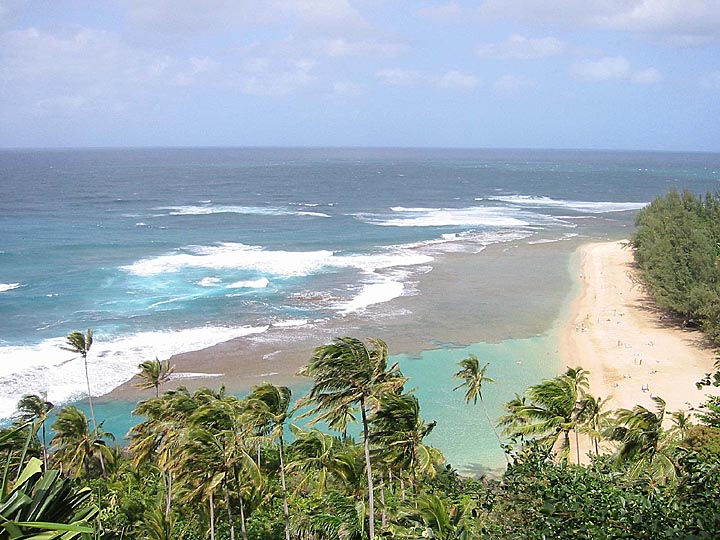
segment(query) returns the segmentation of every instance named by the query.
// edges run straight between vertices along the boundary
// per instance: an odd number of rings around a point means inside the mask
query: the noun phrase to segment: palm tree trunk
[[[170,472],[166,472],[164,473],[166,488],[165,513],[165,522],[169,524],[170,512],[171,508],[172,488],[172,477]]]
[[[415,468],[413,467],[411,479],[413,492],[414,504],[415,509],[417,510],[418,506],[418,487],[417,476]]]
[[[213,493],[211,492],[209,496],[209,504],[210,526],[210,532],[211,540],[215,540],[215,536],[214,515],[214,502]]]
[[[381,499],[381,529],[384,530],[386,526],[387,521],[386,517],[385,496],[385,485],[384,476],[385,475],[381,474],[381,491],[380,495]]]
[[[43,448],[42,446],[43,456],[44,470],[47,471],[48,469],[48,456],[46,438],[45,419],[43,419],[41,428],[42,430]]]
[[[232,513],[230,502],[229,492],[226,485],[224,486],[225,498],[230,529],[230,540],[235,540],[235,530]]]
[[[285,475],[284,454],[284,443],[282,435],[279,438],[279,447],[280,451],[279,455],[280,459],[280,463],[281,483],[283,495],[283,510],[285,522],[285,536],[286,540],[290,540],[290,529],[289,514],[287,494]]]
[[[92,422],[93,424],[93,437],[97,439],[97,426],[92,399],[91,392],[87,362],[87,355],[83,354],[85,372],[88,398]],[[102,474],[104,479],[107,480],[107,475],[103,457],[101,451],[98,455],[100,463]]]
[[[579,440],[579,436],[577,428],[574,429],[575,440],[576,450],[577,464],[580,465],[580,455]]]
[[[86,355],[83,355],[86,380],[88,398],[91,417],[93,424],[93,432],[96,433],[97,425],[95,417],[93,404],[92,400],[90,384],[89,379],[89,375]]]
[[[598,439],[597,437],[593,437],[593,441],[595,453],[596,456],[599,456],[599,452]]]
[[[365,404],[365,397],[363,396],[360,401],[363,426],[364,442],[364,448],[368,486],[368,507],[369,513],[368,536],[368,540],[374,540],[375,535],[374,508],[374,489],[371,465],[370,456],[370,449],[369,432]]]
[[[496,437],[502,450],[503,446],[502,440],[494,424],[491,419],[482,395],[479,395],[480,399],[484,412],[489,424],[491,427]],[[503,451],[503,453],[507,463],[510,464],[510,460],[506,452]]]
[[[241,495],[239,498],[240,502],[239,504],[240,508],[241,524],[241,533],[243,540],[247,540],[246,519],[245,520],[244,503]]]

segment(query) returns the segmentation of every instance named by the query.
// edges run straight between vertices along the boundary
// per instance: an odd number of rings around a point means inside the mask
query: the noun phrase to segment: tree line
[[[264,382],[243,398],[205,387],[194,392],[182,387],[160,393],[160,386],[171,376],[173,365],[155,360],[142,363],[139,385],[154,395],[138,403],[134,414],[144,419],[130,430],[128,447],[112,445],[113,437],[93,420],[71,405],[56,413],[49,442],[44,427],[53,406],[39,396],[26,396],[19,402],[14,424],[0,432],[0,450],[4,458],[0,496],[0,537],[15,539],[131,539],[356,540],[431,538],[453,540],[496,538],[716,538],[720,523],[716,501],[720,491],[720,413],[715,402],[696,420],[683,411],[668,413],[661,398],[655,398],[655,408],[609,409],[607,403],[589,394],[587,372],[578,366],[535,385],[505,404],[503,417],[494,422],[484,413],[508,459],[507,467],[499,478],[465,479],[425,440],[436,424],[422,420],[419,402],[398,365],[389,363],[387,345],[382,340],[345,337],[319,347],[299,374],[311,378],[310,391],[293,402],[291,389]],[[467,404],[484,404],[483,390],[495,381],[488,376],[489,365],[472,355],[460,362],[454,374]],[[93,333],[71,333],[67,346],[87,361]],[[308,420],[304,429],[293,422],[300,418]],[[589,450],[582,456],[581,443]]]
[[[674,191],[658,198],[638,213],[636,220],[637,229],[631,239],[642,282],[659,307],[680,316],[685,324],[700,327],[716,345],[720,345],[720,197],[708,193],[704,198],[688,191],[681,193]]]

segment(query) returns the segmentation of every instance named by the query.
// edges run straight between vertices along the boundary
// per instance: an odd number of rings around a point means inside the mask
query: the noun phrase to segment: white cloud
[[[174,57],[161,52],[129,46],[115,33],[79,27],[48,31],[32,28],[0,34],[0,113],[4,119],[32,116],[67,118],[72,116],[93,115],[102,118],[116,113],[138,111],[160,105],[170,97],[178,96],[177,87],[231,88],[246,94],[269,96],[283,96],[297,91],[316,81],[316,62],[312,58],[291,54],[281,47],[249,47],[243,50],[227,52],[222,61],[208,56]]]
[[[605,57],[595,61],[588,60],[578,63],[573,66],[573,70],[576,76],[587,81],[628,80],[640,84],[653,84],[662,81],[662,75],[657,68],[651,67],[638,70],[633,70],[629,61],[625,58],[621,56],[615,57]]]
[[[375,75],[378,80],[386,85],[395,86],[400,86],[429,85],[444,89],[454,89],[465,90],[479,87],[480,81],[474,74],[457,70],[450,70],[438,75],[416,70],[397,68],[386,68],[377,71]]]
[[[574,65],[574,71],[577,76],[583,79],[591,81],[600,81],[616,79],[625,79],[629,77],[631,73],[630,63],[623,57],[607,57],[594,61],[585,61]]]
[[[133,107],[162,85],[171,81],[182,67],[167,55],[151,53],[125,46],[114,33],[84,28],[62,29],[52,32],[29,28],[25,30],[7,32],[0,35],[0,102],[19,111],[29,109],[37,113],[49,113],[53,108],[64,115],[69,108],[93,111]]]
[[[317,34],[343,34],[368,29],[368,24],[348,0],[120,0],[127,8],[127,17],[131,25],[165,34],[180,36],[184,34],[204,33],[208,34],[223,30],[236,29],[240,26],[277,25],[289,22]]]
[[[146,31],[150,30],[157,33],[178,35],[208,32],[256,22],[267,22],[271,18],[270,2],[265,5],[255,0],[119,0],[127,9],[127,18],[131,25],[139,27]]]
[[[378,79],[385,84],[396,86],[405,86],[418,84],[423,78],[420,71],[397,68],[387,68],[377,71],[375,75]]]
[[[286,60],[274,58],[256,57],[246,59],[238,69],[233,74],[229,74],[226,82],[246,94],[261,96],[284,96],[294,92],[308,85],[316,79],[312,71],[316,64],[312,59]]]
[[[455,70],[450,70],[442,75],[434,78],[433,83],[440,88],[465,89],[469,89],[476,88],[479,84],[479,80],[475,75],[468,73]]]
[[[662,75],[659,70],[653,67],[648,68],[637,71],[632,74],[632,80],[637,83],[642,84],[652,84],[660,82],[662,79]]]
[[[668,34],[676,36],[690,36],[712,38],[717,39],[720,35],[718,27],[720,23],[720,3],[716,0],[634,0],[623,2],[606,2],[606,9],[594,14],[594,21],[598,26],[638,32]]]
[[[482,45],[477,48],[476,52],[482,58],[502,60],[529,60],[538,59],[561,54],[565,51],[566,46],[562,41],[554,37],[549,37],[533,39],[520,35],[516,34],[511,36],[506,40],[502,42]]]
[[[207,78],[219,70],[221,67],[219,63],[211,58],[207,57],[192,57],[189,60],[187,69],[179,71],[172,82],[179,86],[188,86],[199,83],[201,79]]]
[[[716,0],[537,0],[530,2],[524,0],[487,0],[478,10],[482,16],[517,20],[536,23],[541,22],[572,27],[583,26],[645,34],[673,43],[690,44],[699,44],[720,40],[720,2]]]
[[[524,89],[534,87],[537,83],[532,79],[522,76],[506,75],[497,79],[493,84],[494,91],[501,94],[509,94],[518,92]]]

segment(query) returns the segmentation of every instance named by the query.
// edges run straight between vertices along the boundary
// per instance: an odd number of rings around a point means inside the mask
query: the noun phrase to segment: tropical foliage
[[[141,380],[133,385],[141,389],[155,389],[155,397],[159,397],[159,387],[166,382],[170,380],[172,374],[176,366],[170,364],[169,360],[161,361],[156,358],[139,364],[140,372],[137,377]]]
[[[396,364],[389,365],[385,343],[377,339],[360,340],[347,337],[317,348],[302,373],[311,379],[308,393],[293,405],[291,389],[263,382],[243,398],[203,387],[193,393],[183,386],[141,401],[133,413],[142,419],[128,434],[128,448],[115,448],[101,421],[94,430],[82,411],[70,405],[54,415],[47,467],[42,462],[41,430],[50,406],[37,396],[21,399],[15,424],[0,433],[3,478],[0,496],[0,527],[4,538],[68,539],[184,540],[207,538],[214,540],[346,540],[435,538],[447,540],[581,538],[712,539],[720,528],[720,433],[710,399],[703,422],[681,411],[668,413],[658,397],[653,410],[639,406],[612,411],[588,392],[587,373],[580,366],[532,386],[506,404],[500,423],[507,437],[508,469],[492,478],[464,479],[426,439],[437,424],[423,420],[419,397],[403,388],[407,380]],[[468,403],[482,402],[488,366],[472,356],[460,362],[456,377]],[[299,427],[290,423],[296,410],[312,424]],[[359,441],[347,434],[354,417],[359,421]],[[102,477],[101,455],[106,465],[107,480]],[[580,439],[590,451],[580,456]]]
[[[716,344],[720,344],[720,249],[720,196],[709,194],[702,198],[690,192],[679,193],[674,191],[657,199],[638,213],[636,221],[637,229],[632,239],[637,263],[643,283],[660,308],[676,313],[686,324],[700,326]]]
[[[91,496],[90,489],[86,487],[78,489],[74,488],[70,480],[62,477],[59,470],[43,470],[42,462],[36,458],[31,458],[15,482],[12,489],[6,494],[4,481],[0,495],[0,527],[5,531],[2,537],[7,539],[48,540],[64,539],[62,540],[89,539],[94,530],[89,524],[99,510],[90,501]]]

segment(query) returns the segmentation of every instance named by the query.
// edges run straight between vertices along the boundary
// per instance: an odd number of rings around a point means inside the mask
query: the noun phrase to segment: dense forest
[[[632,240],[636,259],[643,283],[659,307],[682,317],[685,324],[698,325],[716,344],[720,343],[720,197],[708,193],[704,198],[689,192],[670,192],[667,196],[658,198],[638,213],[636,221],[637,228]]]
[[[450,540],[499,539],[717,539],[720,528],[720,400],[710,398],[699,415],[667,410],[661,397],[654,397],[655,407],[613,410],[589,392],[588,373],[579,366],[532,386],[505,405],[505,414],[496,420],[486,414],[483,391],[493,382],[490,364],[471,355],[444,376],[457,379],[458,402],[477,409],[477,422],[488,422],[507,458],[507,468],[499,477],[463,478],[425,439],[436,423],[422,420],[420,404],[397,365],[389,363],[387,345],[381,340],[344,337],[317,348],[300,374],[311,380],[308,394],[295,398],[288,388],[267,383],[257,386],[244,398],[205,388],[192,392],[182,387],[160,393],[174,368],[166,360],[141,363],[138,385],[149,393],[133,412],[143,419],[127,434],[128,446],[119,446],[96,419],[90,398],[90,419],[72,405],[57,411],[41,396],[26,395],[19,403],[13,424],[1,431],[0,539],[80,539],[355,540],[432,538]],[[633,242],[643,282],[661,307],[703,327],[714,340],[719,340],[718,259],[720,252],[720,203],[717,198],[671,193],[640,212]],[[86,360],[92,345],[92,332],[69,334],[66,347]],[[720,385],[718,377],[708,375],[699,385]]]

